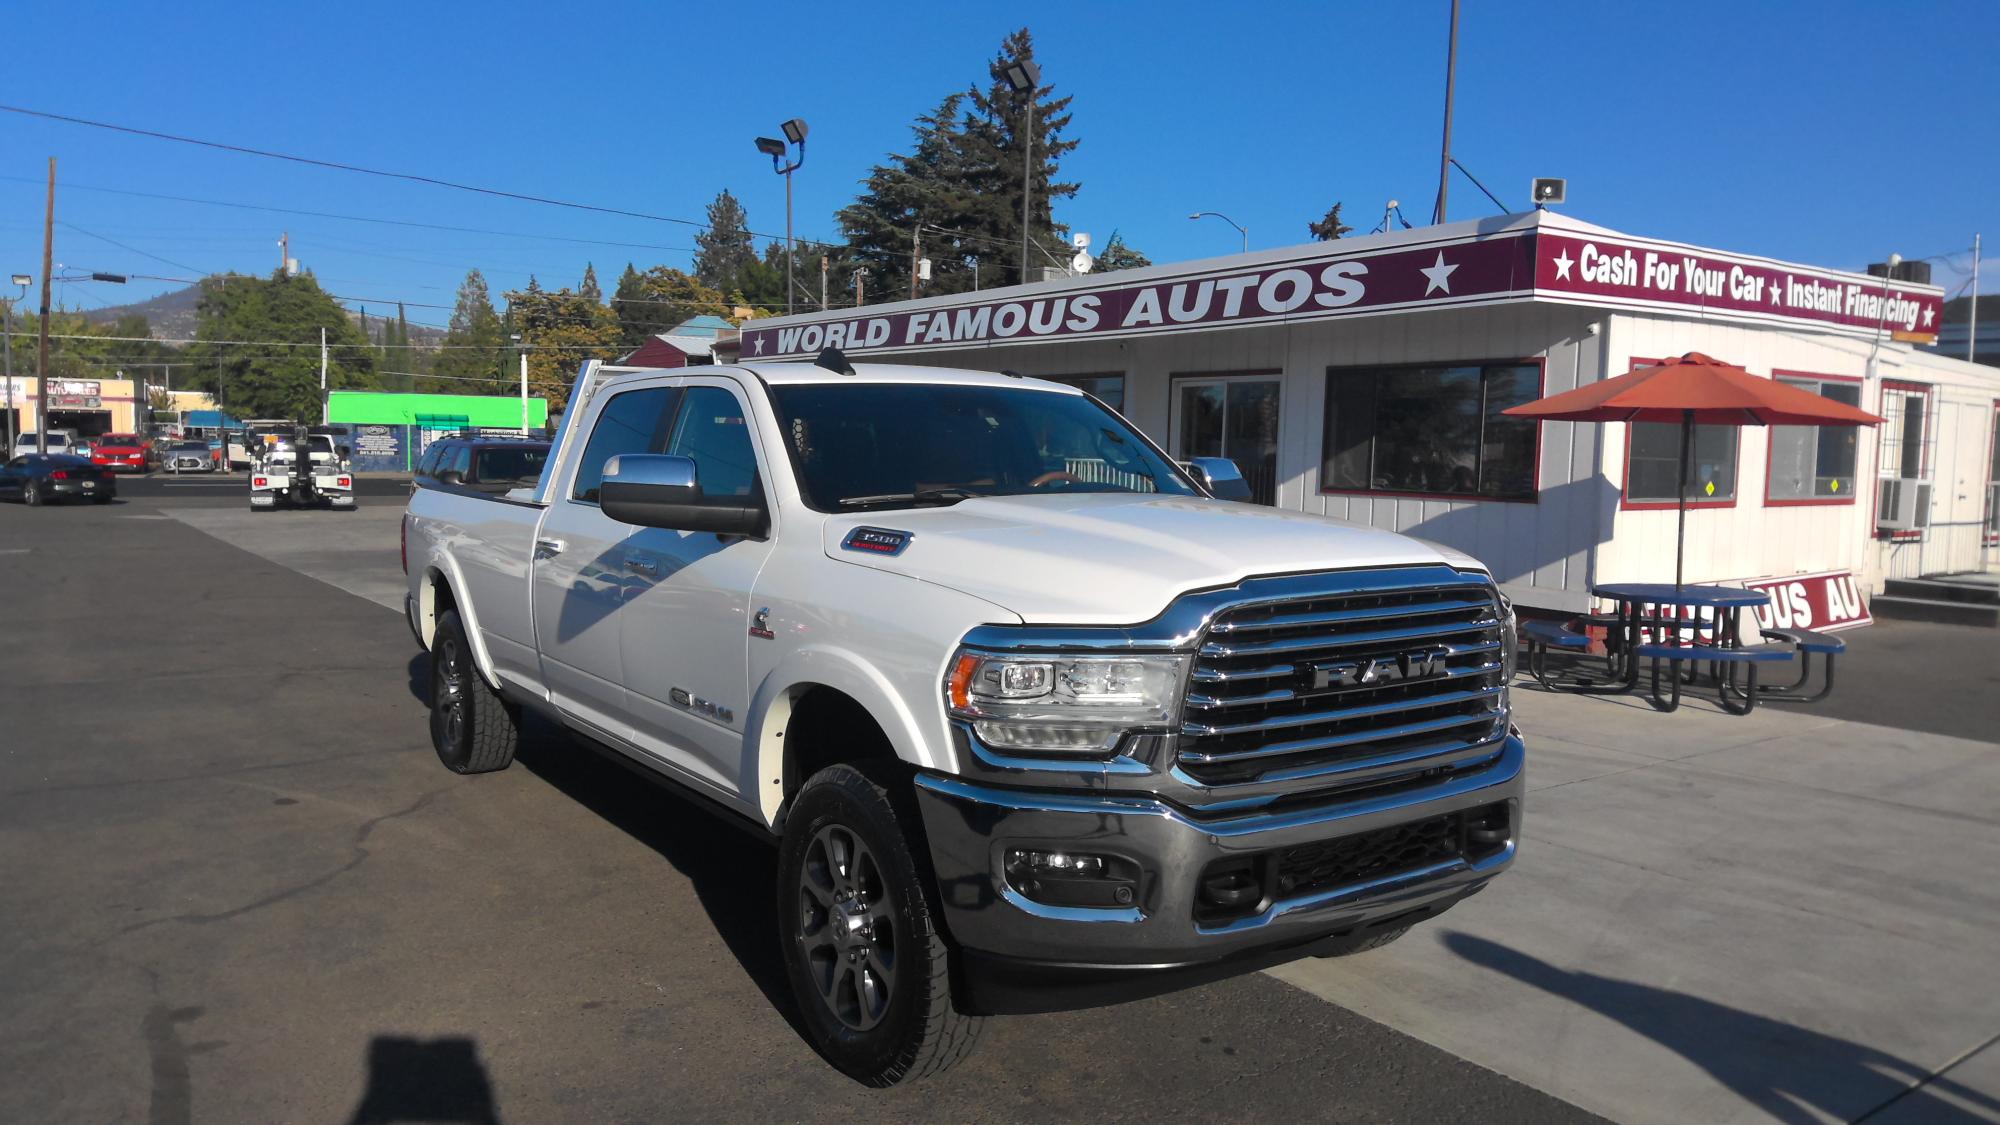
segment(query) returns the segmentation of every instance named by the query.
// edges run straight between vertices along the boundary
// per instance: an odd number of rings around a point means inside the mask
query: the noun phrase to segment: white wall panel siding
[[[1871,340],[1546,304],[1523,304],[1091,341],[1064,341],[898,356],[892,361],[1020,371],[1030,375],[1126,374],[1126,417],[1170,449],[1172,375],[1278,371],[1282,389],[1278,466],[1278,505],[1400,531],[1460,548],[1487,563],[1517,602],[1540,608],[1581,610],[1591,581],[1672,580],[1676,512],[1620,510],[1626,439],[1624,424],[1544,423],[1540,433],[1538,499],[1530,504],[1323,493],[1320,466],[1327,368],[1525,358],[1543,361],[1543,394],[1553,394],[1631,370],[1633,357],[1663,358],[1697,350],[1768,377],[1774,369],[1854,377],[1870,373]],[[1767,507],[1764,500],[1769,436],[1761,427],[1739,433],[1737,499],[1734,507],[1689,510],[1686,577],[1691,581],[1721,581],[1827,570],[1850,570],[1876,591],[1884,574],[1979,567],[1977,527],[2000,373],[1893,344],[1880,349],[1883,375],[1939,385],[1939,433],[1935,471],[1936,520],[1969,525],[1966,533],[1948,541],[1940,528],[1922,548],[1879,543],[1872,535],[1876,434],[1864,429],[1859,444],[1855,504]],[[1879,410],[1879,379],[1869,378],[1863,390],[1863,409]]]

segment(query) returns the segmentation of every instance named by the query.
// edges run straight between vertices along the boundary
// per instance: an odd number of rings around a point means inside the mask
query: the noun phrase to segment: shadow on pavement
[[[1992,1114],[2000,1114],[2000,1101],[1932,1073],[1928,1068],[1860,1043],[1825,1034],[1673,990],[1560,967],[1492,941],[1455,931],[1442,934],[1443,944],[1458,956],[1606,1016],[1687,1058],[1740,1097],[1781,1121],[1807,1125],[1827,1119],[1863,1121],[1891,1105],[1924,1121],[1987,1121],[1988,1116],[1969,1113],[1935,1097],[1933,1091],[1946,1091]],[[1857,1116],[1855,1102],[1864,1100],[1868,1108]]]
[[[367,1053],[368,1081],[365,1091],[350,1120],[350,1125],[389,1125],[404,1122],[464,1123],[468,1125],[498,1125],[492,1088],[474,1040],[464,1037],[446,1037],[429,1040],[383,1034],[372,1039]]]
[[[684,795],[659,778],[572,733],[547,716],[531,711],[523,715],[523,735],[516,763],[663,857],[690,880],[717,933],[776,1011],[808,1043],[774,939],[777,932],[775,893],[777,854],[775,846],[730,819],[727,814]],[[408,686],[412,696],[428,708],[430,655],[419,651],[407,665]],[[716,847],[716,832],[742,833],[749,847]],[[633,785],[635,776],[646,784]]]

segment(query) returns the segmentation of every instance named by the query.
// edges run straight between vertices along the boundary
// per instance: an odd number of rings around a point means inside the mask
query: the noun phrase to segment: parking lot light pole
[[[786,191],[786,241],[787,315],[795,311],[793,215],[792,175],[803,165],[805,143],[808,133],[808,124],[798,117],[784,121],[781,128],[787,140],[765,137],[757,137],[755,143],[760,152],[771,157],[774,171],[784,178]],[[797,147],[796,159],[786,160],[788,152],[787,141]]]
[[[1030,228],[1031,171],[1034,147],[1034,117],[1035,101],[1041,74],[1038,63],[1031,59],[1020,59],[1007,66],[1003,76],[1013,91],[1026,94],[1026,108],[1023,163],[1022,240],[1019,284],[1028,283]]]
[[[1203,217],[1216,217],[1238,230],[1241,237],[1242,252],[1247,253],[1248,247],[1248,240],[1247,229],[1222,213],[1210,211],[1203,211],[1188,215],[1190,220],[1197,220]]]

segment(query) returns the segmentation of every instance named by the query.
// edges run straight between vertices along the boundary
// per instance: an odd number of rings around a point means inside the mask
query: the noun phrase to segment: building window
[[[1537,363],[1491,363],[1328,369],[1321,488],[1331,491],[1357,491],[1516,500],[1535,499],[1538,423],[1502,415],[1504,409],[1532,401],[1540,396],[1541,370]]]
[[[1624,498],[1627,504],[1679,504],[1681,424],[1640,422],[1628,424],[1628,456]],[[1692,473],[1687,501],[1692,505],[1733,503],[1735,495],[1739,427],[1718,425],[1696,425],[1692,449]]]
[[[1885,381],[1883,389],[1883,401],[1879,465],[1881,478],[1928,479],[1928,422],[1930,389],[1927,385]]]
[[[1782,503],[1820,502],[1853,503],[1859,439],[1857,426],[1774,426],[1770,428],[1770,463],[1766,501]],[[1859,408],[1862,388],[1859,382],[1804,375],[1777,375],[1778,382]]]
[[[1125,376],[1121,374],[1081,375],[1073,376],[1057,375],[1037,376],[1047,380],[1080,389],[1092,395],[1120,414],[1124,413]]]

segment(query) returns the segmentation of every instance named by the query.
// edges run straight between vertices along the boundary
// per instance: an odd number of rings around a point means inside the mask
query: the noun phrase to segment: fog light
[[[1029,899],[1051,905],[1090,907],[1124,907],[1136,901],[1137,865],[1121,856],[1012,848],[1005,852],[1005,876],[1009,885]]]

